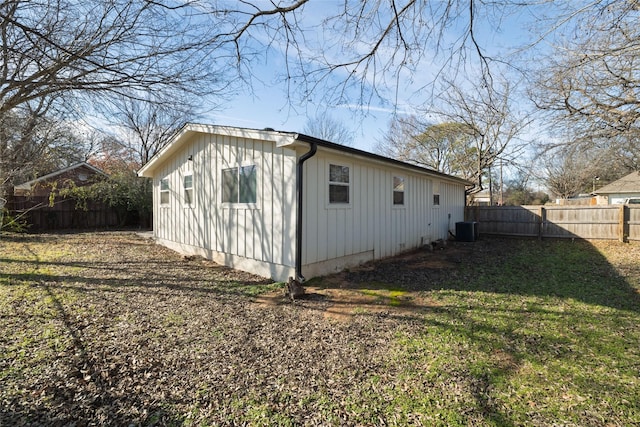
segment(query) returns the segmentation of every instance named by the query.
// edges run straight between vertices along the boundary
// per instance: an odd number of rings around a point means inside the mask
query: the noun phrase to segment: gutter
[[[302,244],[303,232],[302,230],[303,220],[303,166],[304,162],[315,155],[317,151],[317,143],[314,141],[309,141],[310,146],[310,150],[298,158],[296,166],[296,184],[297,206],[296,237],[296,248],[295,271],[296,279],[300,284],[304,282],[305,278],[302,274]]]

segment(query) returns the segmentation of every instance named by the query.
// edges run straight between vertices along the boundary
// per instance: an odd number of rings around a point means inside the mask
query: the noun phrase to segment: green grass
[[[397,289],[387,289],[381,288],[369,289],[366,288],[358,290],[361,294],[376,298],[377,303],[394,307],[398,307],[404,304],[408,298],[408,291]]]
[[[375,377],[350,399],[357,422],[375,425],[374,414],[399,425],[410,424],[449,426],[484,425],[573,425],[577,426],[640,425],[640,247],[638,243],[512,240],[504,242],[508,247],[460,264],[441,281],[427,284],[431,290],[413,293],[434,303],[419,312],[422,326],[398,332],[393,346],[393,356],[385,369],[393,377],[380,384]],[[405,293],[396,289],[397,285],[375,282],[369,290],[369,283],[358,283],[357,291],[379,298],[391,306]],[[321,280],[322,286],[330,286],[327,280]]]
[[[424,315],[424,326],[418,331],[399,333],[396,345],[395,362],[402,366],[403,383],[413,384],[411,396],[404,392],[392,392],[392,399],[409,412],[431,413],[428,423],[435,425],[467,425],[472,418],[457,419],[455,414],[483,414],[476,422],[491,425],[561,424],[566,425],[637,425],[640,421],[640,310],[637,289],[630,286],[627,278],[618,276],[607,262],[607,251],[603,255],[587,243],[557,242],[541,243],[525,241],[516,246],[518,250],[501,258],[500,262],[461,266],[441,288],[428,293],[438,303]],[[443,405],[442,411],[433,411],[438,401]]]

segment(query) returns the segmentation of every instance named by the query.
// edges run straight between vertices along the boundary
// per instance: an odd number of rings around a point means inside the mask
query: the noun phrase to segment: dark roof
[[[177,133],[172,140],[159,151],[138,171],[138,175],[151,177],[153,171],[162,160],[177,150],[177,145],[191,132],[199,132],[238,136],[256,139],[264,139],[281,144],[286,144],[298,142],[308,144],[315,143],[317,146],[397,166],[436,176],[468,186],[473,186],[473,183],[464,179],[413,164],[393,159],[369,152],[320,139],[315,137],[294,132],[273,130],[272,128],[256,129],[229,126],[209,125],[193,123],[187,123]]]
[[[411,168],[423,172],[428,172],[434,175],[440,176],[444,178],[456,180],[466,185],[470,186],[474,184],[464,179],[443,173],[438,171],[402,161],[369,152],[344,145],[331,142],[314,137],[298,133],[296,139],[299,141],[310,143],[315,143],[319,146],[368,158],[375,160],[393,164],[399,166]]]
[[[25,182],[14,187],[16,189],[30,189],[33,184],[44,181],[54,177],[78,168],[83,167],[93,172],[104,176],[108,176],[105,172],[98,168],[86,162],[79,162],[67,167],[66,167],[45,175],[29,181]]]

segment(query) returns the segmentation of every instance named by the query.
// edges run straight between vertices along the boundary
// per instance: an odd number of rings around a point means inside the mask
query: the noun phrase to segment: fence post
[[[539,208],[539,212],[538,216],[539,220],[538,229],[538,239],[542,241],[544,230],[544,224],[546,221],[546,211],[543,205],[542,204]]]
[[[6,205],[7,201],[7,200],[0,197],[0,231],[2,228],[3,224],[4,206]]]
[[[629,226],[629,217],[630,219],[629,210],[629,206],[622,204],[624,205],[620,205],[619,210],[618,236],[620,242],[628,242]]]

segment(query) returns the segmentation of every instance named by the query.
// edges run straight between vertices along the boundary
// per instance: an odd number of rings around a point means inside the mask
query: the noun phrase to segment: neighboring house
[[[58,190],[75,186],[82,186],[91,184],[107,176],[103,171],[85,162],[81,162],[21,184],[14,187],[14,195],[9,198],[8,209],[11,214],[22,223],[26,224],[29,231],[41,231],[67,229],[91,229],[118,226],[119,222],[116,210],[99,201],[86,201],[84,208],[78,208],[77,201],[72,198],[59,197]],[[55,197],[50,197],[53,191]]]
[[[138,172],[139,176],[153,178],[154,217],[154,236],[157,242],[184,254],[197,254],[234,268],[282,281],[292,277],[302,280],[336,271],[371,260],[390,256],[448,237],[456,222],[464,220],[465,186],[473,185],[468,181],[338,144],[297,133],[192,124],[188,124]]]
[[[640,172],[635,171],[618,180],[600,188],[593,193],[596,194],[598,200],[598,204],[624,204],[626,199],[640,198]]]
[[[14,187],[14,196],[25,196],[48,197],[54,187],[58,189],[69,187],[70,185],[81,186],[86,185],[93,182],[92,178],[97,175],[103,177],[107,176],[103,171],[85,162],[80,162],[70,166],[21,184]]]
[[[469,196],[469,205],[474,206],[491,206],[490,194],[489,190],[484,190]]]

